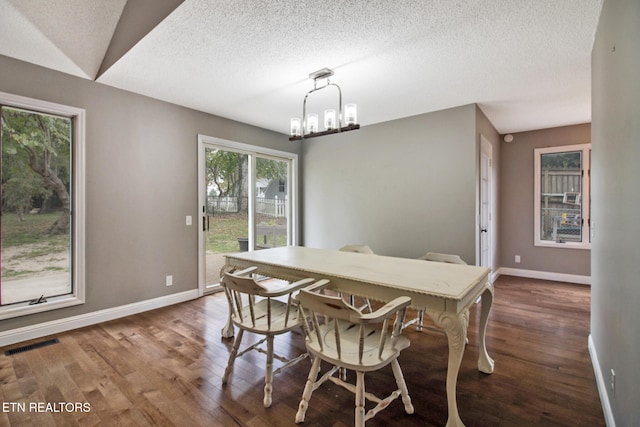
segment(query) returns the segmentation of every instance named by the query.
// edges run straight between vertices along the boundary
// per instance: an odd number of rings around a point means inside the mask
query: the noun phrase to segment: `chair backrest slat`
[[[395,346],[397,339],[401,334],[401,327],[407,307],[410,302],[408,297],[388,304],[386,311],[382,310],[379,318],[372,317],[374,313],[365,315],[339,297],[320,293],[320,289],[302,289],[297,298],[300,304],[305,309],[305,332],[310,343],[317,344],[323,353],[327,346],[333,349],[338,359],[342,360],[346,348],[350,348],[351,358],[357,357],[358,363],[363,364],[364,355],[372,350],[371,345],[377,346],[375,354],[380,361],[389,354],[388,349]],[[320,318],[324,319],[323,323],[319,322]],[[307,322],[307,315],[311,322]]]
[[[254,280],[254,276],[242,276],[226,273],[223,278],[222,282],[227,296],[232,317],[237,317],[240,322],[251,322],[252,327],[256,327],[260,321],[258,315],[264,315],[266,318],[266,330],[272,330],[274,320],[276,317],[281,318],[280,314],[274,313],[272,299],[269,295],[269,289]],[[292,324],[289,320],[292,310],[291,306],[292,302],[291,296],[289,293],[286,310],[286,317],[282,319],[285,328]],[[266,314],[263,306],[262,311],[257,311],[256,305],[259,300],[267,300],[262,304],[266,304]]]
[[[337,352],[339,358],[342,357],[341,338],[340,334],[340,330],[339,319],[335,318],[333,319],[334,329],[334,336],[335,344]]]
[[[320,325],[318,320],[318,316],[314,311],[311,316],[313,322],[313,326],[317,341],[318,342],[321,349],[322,350],[324,350],[324,343],[321,336],[320,331]],[[312,334],[308,334],[309,337]]]

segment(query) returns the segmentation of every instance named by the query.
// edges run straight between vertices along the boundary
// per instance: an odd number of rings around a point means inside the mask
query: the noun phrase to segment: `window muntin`
[[[540,246],[550,246],[580,248],[588,249],[590,245],[589,219],[590,195],[589,169],[590,161],[590,144],[575,145],[535,149],[535,245]]]
[[[84,303],[84,297],[84,110],[0,92],[0,111],[2,118],[1,144],[2,148],[2,252],[3,266],[0,284],[0,319],[14,317]]]

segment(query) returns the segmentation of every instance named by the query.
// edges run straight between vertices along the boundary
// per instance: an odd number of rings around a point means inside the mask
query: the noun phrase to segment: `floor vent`
[[[59,343],[59,339],[55,338],[31,344],[16,348],[5,351],[5,356],[10,356],[16,354],[21,353],[35,349],[36,349]]]

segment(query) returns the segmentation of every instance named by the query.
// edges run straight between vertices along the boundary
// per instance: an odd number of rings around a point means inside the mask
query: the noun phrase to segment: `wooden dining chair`
[[[307,357],[307,351],[291,360],[274,352],[274,337],[288,332],[302,324],[297,305],[291,295],[300,289],[313,283],[314,279],[304,279],[273,290],[256,281],[255,275],[256,266],[237,272],[224,274],[221,283],[227,297],[231,321],[238,330],[222,380],[223,385],[228,382],[236,358],[252,350],[266,354],[266,364],[263,406],[270,407],[272,402],[272,385],[273,375]],[[264,336],[258,342],[238,351],[245,331]],[[285,364],[273,371],[273,362],[274,358]],[[266,351],[261,345],[266,342]]]
[[[394,400],[401,396],[406,412],[411,415],[414,410],[398,360],[401,351],[410,345],[409,339],[401,335],[404,316],[411,301],[410,297],[398,297],[372,313],[364,314],[338,296],[326,295],[321,293],[330,283],[326,280],[322,280],[311,286],[301,290],[297,297],[304,314],[305,343],[313,361],[295,419],[296,423],[303,423],[312,393],[325,381],[329,380],[355,394],[355,426],[361,427]],[[371,393],[366,393],[364,379],[365,373],[383,368],[390,364],[398,388],[384,398],[380,398]],[[357,376],[355,386],[341,378],[338,373],[341,369],[354,370]],[[322,360],[333,367],[318,380],[318,375]],[[376,406],[366,411],[364,399],[374,402]]]

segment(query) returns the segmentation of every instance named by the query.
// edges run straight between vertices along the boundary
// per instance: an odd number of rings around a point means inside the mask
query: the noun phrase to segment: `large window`
[[[589,249],[590,245],[590,144],[575,145],[535,149],[535,245],[540,246],[548,246]]]
[[[0,189],[2,198],[1,211],[2,228],[1,239],[2,273],[0,279],[0,319],[59,308],[84,302],[83,255],[83,178],[84,110],[7,94],[0,93],[0,114],[2,126],[0,136],[2,185]]]

